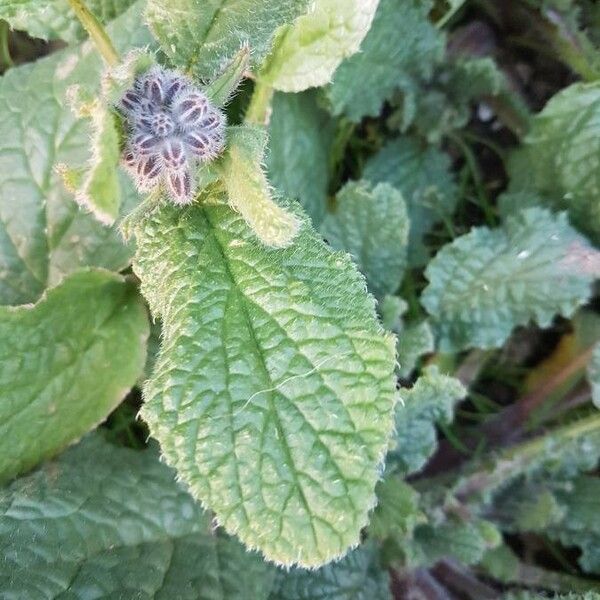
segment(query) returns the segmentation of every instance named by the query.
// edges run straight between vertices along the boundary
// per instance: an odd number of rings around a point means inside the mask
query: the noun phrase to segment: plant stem
[[[95,44],[99,52],[105,61],[109,66],[115,66],[120,62],[120,58],[109,37],[103,26],[91,11],[90,11],[82,0],[68,0],[73,11]]]
[[[0,20],[0,68],[8,68],[14,65],[12,58],[10,54],[9,43],[9,25],[5,20]]]
[[[501,483],[506,481],[531,465],[531,461],[547,449],[548,436],[543,435],[504,450],[497,455],[492,470],[486,467],[471,474],[463,479],[454,493],[456,498],[466,504],[485,490],[493,490]],[[549,436],[556,442],[573,440],[594,432],[600,431],[600,414],[593,415],[553,431]]]
[[[271,109],[271,103],[274,93],[274,88],[257,80],[255,86],[245,117],[247,123],[265,126],[268,125]]]

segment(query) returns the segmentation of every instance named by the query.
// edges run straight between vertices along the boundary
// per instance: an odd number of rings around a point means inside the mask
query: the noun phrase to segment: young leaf
[[[317,94],[311,90],[300,94],[291,94],[275,93],[272,103],[272,112],[269,125],[269,150],[267,160],[269,178],[273,185],[287,197],[297,199],[310,215],[314,225],[319,226],[325,214],[327,198],[329,156],[333,137],[333,121],[329,115],[317,105]]]
[[[280,572],[276,580],[274,590],[268,600],[354,600],[392,600],[388,573],[378,563],[378,553],[373,544],[365,544],[352,551],[343,559],[314,571],[294,569],[288,572]]]
[[[599,477],[583,476],[577,479],[567,488],[556,493],[557,499],[561,507],[565,512],[563,520],[548,531],[549,536],[560,540],[564,546],[579,546],[583,552],[579,560],[582,570],[591,573],[600,574],[600,525],[598,521],[598,512],[600,508],[600,481]]]
[[[221,167],[222,178],[228,195],[230,205],[239,212],[257,236],[265,245],[273,247],[284,247],[289,245],[297,234],[300,223],[297,217],[280,206],[272,199],[270,187],[262,167],[267,138],[266,133],[262,128],[245,126],[230,128],[228,132],[228,150],[223,159]]]
[[[69,598],[75,600],[94,598],[187,598],[202,599],[225,598],[235,600],[266,600],[272,581],[272,571],[256,554],[248,553],[237,541],[212,530],[210,518],[176,482],[174,472],[159,461],[156,453],[150,450],[141,452],[112,446],[95,434],[27,477],[19,479],[0,492],[0,545],[3,549],[3,568],[0,573],[0,588],[7,598]]]
[[[423,524],[427,520],[419,507],[419,494],[408,484],[397,477],[389,476],[378,483],[376,489],[378,502],[369,523],[368,532],[377,539],[384,540],[391,536],[401,540],[410,540],[417,525]]]
[[[10,69],[0,80],[0,224],[0,304],[17,304],[35,301],[47,287],[55,284],[67,274],[83,266],[95,266],[119,270],[128,264],[131,252],[123,243],[116,230],[104,227],[91,216],[80,210],[55,169],[55,164],[79,165],[88,156],[89,138],[86,122],[76,119],[66,107],[65,92],[74,83],[97,85],[102,66],[100,58],[88,42],[75,49],[59,52],[30,64]],[[150,36],[140,23],[139,11],[136,5],[115,21],[108,29],[121,51],[131,45],[147,44]],[[129,210],[138,197],[129,185],[125,201],[125,210]]]
[[[186,210],[165,205],[136,227],[137,251],[134,267],[154,315],[163,319],[163,343],[154,374],[145,387],[142,415],[161,444],[166,459],[226,530],[237,535],[250,547],[259,548],[268,559],[287,565],[318,566],[340,556],[359,541],[359,534],[375,501],[374,489],[393,424],[395,342],[393,336],[385,335],[377,321],[372,298],[365,295],[363,279],[346,256],[329,252],[305,220],[292,248],[269,249],[257,240],[242,218],[229,207],[222,195],[206,194]]]
[[[120,208],[121,192],[118,167],[120,158],[120,147],[119,132],[115,117],[109,108],[101,102],[97,101],[93,103],[90,116],[92,121],[91,156],[87,170],[79,188],[75,191],[75,199],[84,208],[92,212],[95,217],[102,223],[106,225],[112,225],[119,215]]]
[[[293,24],[283,26],[279,31],[272,51],[259,75],[260,80],[281,91],[290,92],[297,92],[329,83],[333,74],[343,59],[357,52],[363,39],[370,28],[379,0],[317,0],[307,13],[297,18]]]
[[[396,445],[389,457],[398,462],[403,470],[408,474],[421,470],[437,447],[436,423],[448,424],[453,420],[454,405],[466,395],[466,390],[457,379],[439,373],[436,367],[427,367],[411,389],[402,389],[400,393],[402,401],[396,405]]]
[[[144,365],[148,324],[145,309],[134,287],[126,282],[121,276],[100,270],[86,270],[74,274],[46,293],[37,304],[14,307],[0,307],[0,388],[4,391],[0,408],[0,479],[5,480],[36,465],[39,461],[53,455],[101,422],[123,398],[136,381]]]
[[[250,46],[252,64],[259,64],[270,49],[274,33],[280,26],[291,22],[306,10],[309,0],[281,0],[274,2],[267,0],[222,0],[208,3],[195,0],[148,0],[146,15],[148,23],[163,50],[175,65],[199,79],[210,79],[221,69],[223,61],[234,56],[242,44]]]
[[[491,348],[503,345],[515,326],[527,324],[532,318],[542,327],[548,326],[556,314],[570,316],[589,296],[591,283],[600,272],[599,253],[570,227],[565,214],[554,215],[541,208],[529,208],[507,219],[504,228],[492,230],[485,227],[476,228],[443,248],[426,268],[426,275],[430,282],[422,296],[422,303],[432,316],[441,352],[451,352],[470,347]]]
[[[224,107],[235,92],[243,78],[245,73],[249,67],[250,55],[250,48],[244,45],[235,55],[228,65],[224,68],[221,74],[214,80],[209,83],[204,90],[211,103],[218,107]]]
[[[600,342],[595,346],[587,371],[588,379],[592,389],[592,399],[595,405],[600,408]]]
[[[68,0],[10,0],[0,3],[0,19],[4,19],[15,29],[27,31],[31,36],[47,40],[58,38],[68,42],[73,42],[85,38],[87,34],[70,7]],[[122,13],[135,3],[135,0],[86,0],[86,5],[102,23],[107,23]]]
[[[428,13],[431,7],[430,0],[381,0],[370,30],[361,45],[361,51],[343,62],[337,70],[327,93],[335,115],[343,114],[353,121],[358,121],[364,116],[377,116],[381,105],[398,88],[411,87],[413,78],[417,76],[430,77],[435,62],[441,57],[444,47],[444,38],[428,20]]]
[[[600,82],[586,84],[575,84],[558,93],[533,120],[530,131],[524,140],[524,147],[514,154],[509,164],[512,191],[533,190],[547,197],[552,208],[567,209],[572,223],[592,237],[594,242],[600,242],[600,204],[596,200],[600,193]]]
[[[401,191],[407,205],[410,226],[408,255],[410,264],[414,266],[421,266],[427,262],[429,254],[422,237],[438,222],[452,215],[457,201],[457,188],[451,172],[451,162],[448,155],[431,146],[422,146],[418,140],[408,137],[401,137],[388,143],[367,162],[362,177],[374,183],[387,182]]]
[[[388,184],[380,184],[372,188],[366,181],[348,183],[338,194],[335,213],[329,213],[321,225],[321,232],[333,248],[349,252],[366,278],[370,291],[378,298],[396,291],[400,284],[406,267],[406,250],[409,226],[405,203],[402,194]]]
[[[479,519],[464,521],[460,521],[456,519],[450,519],[438,524],[430,524],[419,526],[415,531],[413,542],[404,546],[407,563],[413,567],[431,566],[441,559],[450,557],[458,562],[468,565],[478,563],[489,550],[498,546],[501,542],[502,538],[501,534],[491,522]]]
[[[428,321],[426,320],[419,323],[410,324],[404,328],[398,338],[397,350],[399,367],[398,372],[401,377],[407,378],[415,368],[420,358],[424,355],[434,351],[435,347],[435,343],[434,334]]]

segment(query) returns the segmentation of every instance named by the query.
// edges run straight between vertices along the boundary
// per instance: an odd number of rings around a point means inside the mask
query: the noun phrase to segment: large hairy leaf
[[[502,345],[514,328],[534,320],[542,327],[548,326],[556,314],[570,316],[589,296],[591,283],[600,273],[600,254],[569,226],[565,214],[554,215],[541,208],[530,208],[508,218],[503,228],[491,230],[485,227],[477,228],[444,247],[426,268],[426,275],[430,282],[422,296],[422,303],[432,316],[439,339],[439,346],[442,351],[454,351],[469,347],[491,348]]]
[[[269,153],[267,162],[270,181],[287,197],[297,199],[309,214],[315,226],[320,224],[325,214],[328,179],[328,165],[334,127],[332,118],[317,105],[317,95],[313,90],[297,94],[278,93],[274,95],[269,130]]]
[[[349,182],[338,194],[335,212],[327,215],[321,226],[321,231],[326,240],[336,249],[349,252],[366,278],[369,288],[376,297],[381,298],[396,291],[401,282],[406,265],[406,252],[409,226],[405,203],[401,193],[389,184],[379,184],[373,188],[368,182]]]
[[[243,43],[248,43],[252,52],[251,58],[254,64],[259,64],[269,50],[274,33],[280,26],[291,22],[306,10],[309,0],[280,0],[276,2],[268,0],[167,0],[148,0],[146,16],[150,27],[161,45],[163,50],[177,66],[199,78],[211,78],[222,66],[224,60],[233,57]]]
[[[115,229],[105,227],[79,208],[55,171],[57,163],[79,165],[88,155],[89,141],[88,122],[76,119],[66,107],[65,90],[74,83],[96,85],[102,68],[101,59],[88,42],[73,50],[59,52],[30,64],[11,69],[0,80],[0,234],[0,304],[19,304],[36,300],[47,286],[56,284],[66,274],[82,266],[95,266],[118,270],[128,265],[132,249],[126,247]],[[108,29],[120,49],[149,42],[149,35],[141,24],[138,7],[133,7]],[[126,203],[130,207],[137,197],[124,177],[127,193]]]
[[[427,261],[429,254],[422,237],[438,222],[452,215],[457,201],[457,188],[451,172],[451,162],[448,155],[431,146],[423,146],[418,140],[405,136],[389,142],[367,162],[363,174],[363,178],[374,183],[387,182],[401,191],[407,205],[410,224],[408,256],[411,265],[420,266]]]
[[[90,598],[120,598],[212,600],[266,599],[272,582],[272,572],[256,554],[247,553],[239,542],[212,530],[210,519],[187,493],[175,481],[175,473],[159,461],[156,451],[140,452],[111,446],[98,436],[92,436],[41,469],[0,491],[0,539],[3,567],[0,571],[0,588],[3,599],[48,598],[59,600],[86,600]]]
[[[575,84],[558,93],[533,120],[531,129],[524,141],[524,146],[515,153],[510,162],[511,190],[532,190],[542,193],[543,197],[552,207],[568,210],[572,222],[584,232],[591,236],[595,243],[600,243],[600,147],[600,82],[586,84]]]
[[[379,0],[316,0],[307,14],[301,16],[292,24],[284,26],[279,32],[273,50],[260,74],[260,79],[278,90],[289,92],[297,92],[329,83],[334,72],[343,59],[357,52],[371,25]]]
[[[37,304],[14,307],[0,307],[0,432],[0,479],[6,479],[35,465],[42,459],[52,455],[91,429],[107,416],[135,383],[144,366],[148,333],[148,323],[145,308],[134,287],[118,275],[101,270],[86,270],[72,275],[55,288],[48,291]]]
[[[384,334],[376,319],[373,299],[364,293],[364,281],[346,256],[329,252],[305,220],[293,246],[282,249],[267,248],[258,241],[244,221],[217,193],[202,195],[195,204],[184,210],[165,205],[136,227],[138,250],[134,265],[153,314],[163,320],[163,343],[153,376],[145,385],[142,415],[161,444],[166,459],[228,532],[237,534],[248,546],[259,548],[268,559],[287,565],[317,566],[343,554],[356,543],[375,499],[374,488],[393,423],[395,338]]]
[[[285,573],[281,572],[276,580],[274,590],[268,600],[348,600],[391,600],[392,596],[389,587],[389,574],[378,565],[378,554],[372,543],[360,547],[352,551],[340,561],[331,564],[314,571],[295,569]]]
[[[67,0],[4,0],[0,5],[0,19],[4,19],[15,29],[27,31],[31,36],[46,39],[60,38],[68,42],[72,42],[84,38],[86,33],[70,7]],[[107,23],[125,11],[136,0],[86,0],[86,5],[102,23]]]
[[[443,52],[444,39],[428,20],[428,13],[432,3],[427,0],[381,0],[370,30],[361,45],[361,51],[344,61],[336,71],[328,93],[334,115],[343,114],[354,121],[358,121],[364,116],[376,116],[385,100],[397,89],[412,88],[414,77],[430,76],[434,65]]]

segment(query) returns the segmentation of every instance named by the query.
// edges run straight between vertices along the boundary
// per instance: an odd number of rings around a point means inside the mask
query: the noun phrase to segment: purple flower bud
[[[169,136],[175,131],[175,125],[173,119],[165,112],[159,112],[150,117],[151,124],[150,131],[156,136],[162,138]]]
[[[125,93],[119,102],[118,107],[128,120],[130,135],[122,156],[122,164],[132,175],[139,191],[150,191],[163,184],[174,203],[187,204],[193,200],[195,192],[195,169],[200,161],[207,161],[216,158],[224,149],[225,118],[221,112],[211,105],[206,95],[198,89],[185,77],[174,72],[155,67],[136,80],[133,87]]]

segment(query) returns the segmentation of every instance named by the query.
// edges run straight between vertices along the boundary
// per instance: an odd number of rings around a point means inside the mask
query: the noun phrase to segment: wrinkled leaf
[[[314,224],[319,225],[324,217],[326,209],[328,178],[328,163],[333,134],[333,122],[326,112],[318,107],[316,95],[313,90],[298,94],[275,93],[272,104],[272,112],[269,127],[269,149],[267,161],[269,178],[273,185],[287,197],[297,199],[309,214]]]
[[[0,545],[3,549],[3,568],[0,573],[0,588],[6,600],[19,600],[25,598],[46,598],[86,600],[91,597],[118,598],[221,600],[266,599],[272,580],[271,569],[255,554],[248,553],[237,541],[212,530],[210,518],[175,481],[175,472],[159,462],[157,453],[149,450],[141,452],[115,447],[93,435],[31,475],[18,480],[0,492]]]
[[[318,566],[345,553],[357,540],[375,500],[374,488],[393,423],[395,342],[392,336],[384,334],[375,316],[373,300],[364,293],[364,282],[347,257],[327,250],[305,220],[293,247],[270,250],[256,240],[244,221],[218,195],[206,195],[184,211],[166,205],[137,227],[136,272],[154,315],[163,319],[163,341],[153,377],[146,383],[142,415],[161,444],[166,459],[223,526],[271,560],[288,565]]]
[[[321,226],[321,233],[334,249],[348,251],[361,271],[365,275],[369,289],[378,298],[396,291],[400,284],[406,267],[406,250],[409,226],[404,199],[401,193],[388,184],[380,184],[373,187],[367,182],[349,182],[338,194],[335,212],[327,214]]]
[[[224,60],[231,59],[244,43],[252,49],[251,62],[258,65],[269,51],[274,33],[280,26],[291,22],[305,11],[309,0],[281,0],[274,2],[267,0],[210,0],[199,2],[195,0],[148,0],[146,16],[149,25],[163,50],[175,65],[199,79],[210,79],[221,69]]]
[[[572,223],[592,237],[595,243],[600,242],[600,204],[597,200],[600,194],[600,82],[586,84],[575,84],[558,93],[533,120],[531,129],[523,142],[524,146],[515,152],[509,164],[511,179],[511,191],[531,190],[539,192],[551,208],[567,209]]]
[[[56,284],[66,274],[82,266],[97,266],[119,271],[130,261],[131,249],[124,245],[116,229],[105,227],[77,206],[55,169],[56,164],[81,165],[88,155],[89,143],[88,123],[76,119],[66,107],[65,91],[73,82],[97,86],[102,67],[100,58],[92,48],[91,43],[87,42],[75,49],[59,52],[30,64],[10,69],[0,80],[0,234],[0,304],[17,304],[35,301],[48,286]],[[138,7],[133,7],[108,28],[119,50],[149,42],[149,35],[141,24]],[[138,198],[124,174],[121,180],[127,193],[124,204],[129,209]]]
[[[3,391],[0,406],[0,479],[4,480],[32,467],[45,458],[53,455],[94,427],[110,413],[135,383],[144,366],[148,325],[145,308],[134,287],[118,275],[99,270],[86,270],[72,275],[43,296],[36,305],[0,308],[0,387]]]
[[[360,52],[345,60],[336,71],[332,83],[327,92],[334,115],[343,114],[353,121],[358,121],[364,116],[377,116],[384,101],[390,97],[396,89],[413,86],[413,79],[418,76],[426,77],[431,75],[435,62],[441,57],[444,47],[444,38],[428,20],[431,3],[425,0],[380,0],[371,28],[362,43]]]
[[[340,561],[332,563],[315,571],[309,571],[298,569],[293,569],[288,572],[281,572],[276,580],[275,588],[268,600],[353,600],[392,600],[389,584],[389,574],[378,565],[378,553],[372,544],[366,544],[352,551]]]
[[[436,423],[448,424],[453,420],[454,405],[466,395],[466,390],[457,379],[439,373],[436,367],[427,367],[411,389],[400,390],[401,401],[396,405],[396,444],[390,455],[407,474],[421,470],[437,447]]]
[[[399,368],[398,372],[401,377],[407,378],[415,368],[420,358],[424,355],[433,352],[435,348],[435,343],[434,334],[428,321],[426,320],[419,323],[412,323],[402,329],[401,333],[398,337],[397,351]]]
[[[71,9],[68,0],[6,0],[0,4],[0,19],[4,19],[15,29],[27,31],[31,36],[41,38],[46,40],[59,38],[71,43],[84,38],[87,34]],[[107,23],[122,13],[133,4],[136,0],[86,0],[86,5],[102,23]]]
[[[333,74],[343,59],[357,52],[371,25],[379,0],[316,0],[311,6],[307,14],[300,16],[293,24],[285,25],[278,33],[273,50],[260,74],[260,79],[278,90],[286,92],[297,92],[329,83]]]
[[[548,327],[557,313],[569,317],[590,295],[590,285],[600,272],[600,254],[570,227],[564,214],[556,216],[541,208],[530,208],[508,218],[503,228],[491,230],[486,227],[479,227],[444,247],[429,264],[425,273],[430,283],[423,293],[421,301],[432,317],[441,351],[454,351],[470,347],[491,348],[503,345],[514,327],[534,320],[542,327]]]
[[[367,162],[362,177],[374,183],[387,182],[401,191],[407,205],[410,223],[409,244],[408,252],[410,264],[414,266],[421,266],[428,260],[429,254],[423,240],[423,235],[430,231],[434,224],[452,215],[457,202],[457,188],[450,169],[451,163],[448,155],[430,146],[422,146],[418,140],[408,137],[401,137],[388,143]]]

